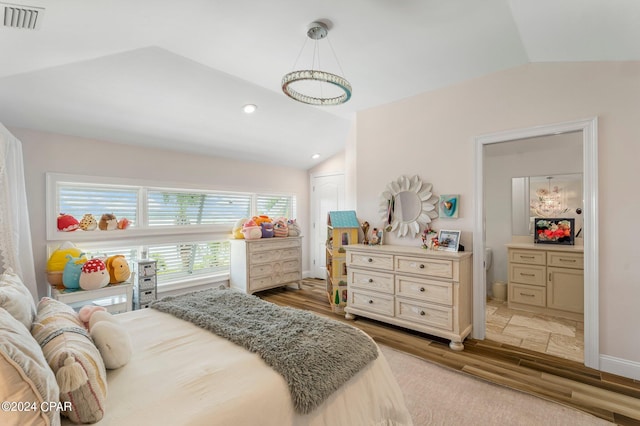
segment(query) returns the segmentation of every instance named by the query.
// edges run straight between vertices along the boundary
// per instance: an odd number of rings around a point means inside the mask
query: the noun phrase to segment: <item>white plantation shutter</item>
[[[63,213],[71,215],[78,220],[81,220],[84,215],[89,213],[93,215],[98,222],[103,214],[110,213],[115,215],[118,220],[122,218],[126,218],[130,221],[129,227],[135,227],[137,221],[138,199],[138,190],[136,189],[92,185],[92,186],[68,184],[58,185],[58,213]]]
[[[256,195],[256,207],[259,215],[266,215],[272,218],[284,217],[289,218],[294,218],[295,213],[293,208],[294,204],[294,196],[272,195]]]
[[[238,219],[250,216],[251,204],[251,197],[247,195],[241,195],[218,193],[174,192],[150,190],[147,195],[148,205],[149,226],[174,226],[197,225],[222,225],[226,224],[233,225]]]
[[[148,246],[149,258],[157,261],[157,269],[158,283],[168,282],[199,275],[227,272],[230,264],[230,247],[228,242],[197,242],[178,244],[167,244]]]

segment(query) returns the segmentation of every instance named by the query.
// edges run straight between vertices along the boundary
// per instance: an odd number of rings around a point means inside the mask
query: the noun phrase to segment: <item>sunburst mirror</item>
[[[389,232],[397,232],[398,237],[419,235],[432,220],[438,217],[436,206],[439,198],[432,194],[432,184],[422,182],[418,175],[412,177],[401,176],[396,180],[389,183],[380,198],[380,214],[386,225],[385,229]]]

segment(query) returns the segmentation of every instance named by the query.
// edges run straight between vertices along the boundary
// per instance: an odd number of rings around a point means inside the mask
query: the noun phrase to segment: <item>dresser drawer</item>
[[[509,283],[509,300],[512,302],[531,305],[541,307],[546,307],[546,288],[544,287],[523,285],[521,284]]]
[[[276,250],[262,251],[258,251],[251,254],[249,261],[251,263],[263,263],[276,261],[280,260],[291,259],[295,259],[300,257],[300,248],[291,248],[287,249]]]
[[[379,291],[390,294],[393,294],[394,290],[394,276],[390,274],[372,272],[354,269],[349,269],[349,274],[348,279],[349,285],[363,289]]]
[[[546,267],[544,266],[509,263],[509,281],[524,284],[540,286],[546,286]]]
[[[396,256],[395,261],[395,270],[398,272],[418,274],[420,275],[447,278],[453,278],[453,262],[449,260],[425,259],[400,256]]]
[[[406,297],[452,306],[453,302],[453,284],[449,282],[445,282],[402,276],[395,276],[395,287],[396,295]]]
[[[274,271],[274,264],[272,263],[263,263],[265,264],[260,264],[252,265],[249,267],[250,272],[250,276],[255,277],[263,276],[272,274]]]
[[[392,295],[368,293],[355,290],[351,290],[349,296],[349,301],[348,305],[355,308],[368,311],[374,313],[390,316],[394,316],[394,298]]]
[[[153,262],[140,262],[138,265],[138,276],[141,277],[148,276],[152,276],[156,275],[156,263],[155,261]]]
[[[434,327],[449,331],[453,329],[453,309],[450,307],[445,307],[412,301],[401,298],[396,298],[396,318],[399,318],[417,323]]]
[[[155,289],[156,287],[156,276],[151,276],[149,277],[139,277],[138,280],[138,288],[141,292],[142,291],[150,289]]]
[[[282,267],[282,271],[287,272],[293,271],[297,271],[301,269],[300,263],[298,259],[293,259],[295,260],[289,260],[281,262]]]
[[[156,300],[156,291],[154,290],[148,290],[146,291],[140,291],[137,298],[139,304],[146,304],[152,301]]]
[[[275,284],[272,275],[268,275],[266,276],[251,278],[249,281],[248,289],[252,291],[256,291],[263,288],[269,288]]]
[[[291,248],[296,247],[300,247],[300,239],[298,238],[293,239],[273,238],[268,238],[263,240],[249,240],[247,243],[249,252],[254,253],[273,250]]]
[[[388,254],[368,253],[348,252],[347,257],[347,266],[359,266],[384,270],[393,270],[393,255]]]
[[[511,249],[509,252],[509,258],[510,262],[514,262],[527,264],[538,265],[546,265],[546,256],[544,251],[534,250],[515,249]]]
[[[583,269],[584,266],[583,255],[582,253],[569,253],[563,252],[547,251],[547,265],[549,266],[570,268],[579,269]]]

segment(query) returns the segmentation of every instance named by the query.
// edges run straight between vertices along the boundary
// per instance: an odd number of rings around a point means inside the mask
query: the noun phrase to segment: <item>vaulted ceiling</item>
[[[640,1],[632,0],[321,0],[313,2],[294,0],[189,0],[177,1],[155,0],[10,0],[16,6],[41,8],[37,30],[0,27],[0,124],[124,143],[166,148],[296,167],[305,169],[342,150],[354,115],[359,111],[530,62],[567,61],[615,61],[640,60]],[[307,56],[307,25],[321,19],[329,25],[330,48],[322,47],[320,57],[334,73],[342,74],[353,84],[353,98],[344,105],[329,107],[310,106],[289,99],[281,92],[281,77],[294,68],[310,68],[312,56]],[[243,114],[242,106],[251,102],[259,107],[253,115]],[[322,154],[319,160],[311,160],[312,153]]]

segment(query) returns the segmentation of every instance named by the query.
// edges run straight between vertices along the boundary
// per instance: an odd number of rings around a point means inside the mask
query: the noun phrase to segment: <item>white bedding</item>
[[[120,369],[108,372],[108,395],[105,417],[97,424],[118,426],[135,425],[195,425],[248,426],[323,425],[328,426],[411,425],[412,421],[406,408],[402,394],[382,353],[377,359],[362,370],[313,412],[305,416],[295,413],[285,380],[261,360],[259,356],[190,323],[153,309],[144,309],[121,314],[117,316],[131,334],[133,342],[133,355],[131,361]],[[63,418],[63,426],[72,424]]]

